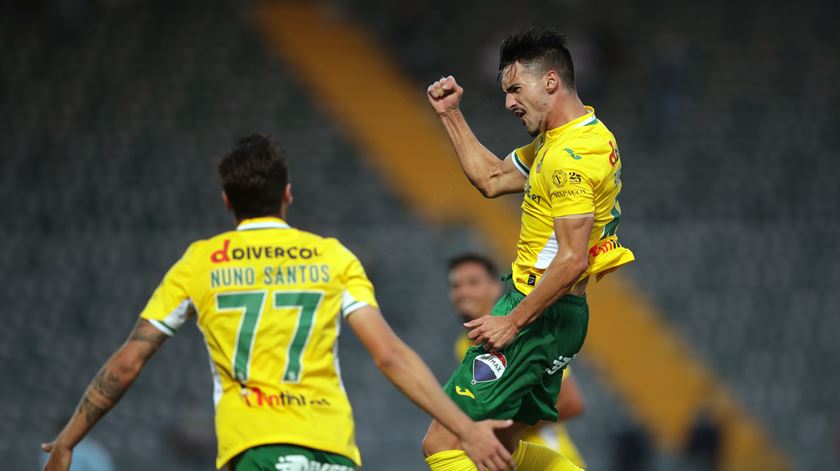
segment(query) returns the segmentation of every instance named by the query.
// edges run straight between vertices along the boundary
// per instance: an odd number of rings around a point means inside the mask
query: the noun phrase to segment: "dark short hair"
[[[569,89],[575,89],[574,67],[571,55],[567,47],[566,36],[557,30],[551,29],[533,29],[514,33],[505,38],[500,45],[499,54],[499,70],[500,74],[510,65],[520,61],[523,65],[531,65],[538,66],[543,73],[552,70],[557,72],[565,86]]]
[[[496,278],[498,277],[498,269],[496,265],[492,260],[485,256],[473,253],[465,253],[449,259],[447,266],[447,271],[450,272],[460,266],[467,263],[477,263],[483,267],[491,277]]]
[[[239,219],[267,216],[278,214],[288,180],[288,172],[284,150],[268,136],[260,134],[252,134],[239,140],[231,151],[226,154],[218,166],[218,170],[224,190],[235,216]]]

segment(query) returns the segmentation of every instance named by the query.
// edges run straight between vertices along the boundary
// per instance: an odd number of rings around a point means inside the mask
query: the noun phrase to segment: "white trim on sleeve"
[[[363,301],[356,300],[350,293],[345,290],[343,293],[342,298],[341,313],[345,318],[355,311],[365,306],[368,306],[369,304]]]
[[[519,158],[515,150],[510,153],[510,155],[512,160],[514,164],[517,169],[521,173],[527,178],[530,172],[530,168],[525,165]]]
[[[179,328],[184,324],[191,314],[195,313],[195,308],[190,299],[186,299],[179,304],[162,320],[147,319],[151,324],[170,337],[174,335]]]
[[[146,319],[150,324],[169,337],[174,337],[175,331],[165,324],[159,321],[152,319]]]

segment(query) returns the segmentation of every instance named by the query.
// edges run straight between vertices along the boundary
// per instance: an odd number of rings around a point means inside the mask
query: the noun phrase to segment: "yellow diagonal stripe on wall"
[[[429,222],[468,222],[484,237],[500,259],[512,260],[519,224],[519,213],[505,202],[485,200],[466,182],[441,125],[425,101],[425,87],[409,81],[363,29],[315,3],[294,4],[266,3],[257,8],[255,18],[270,47],[305,84],[384,177],[389,186]],[[724,425],[725,468],[735,470],[789,470],[788,461],[774,448],[755,421],[749,418],[718,378],[692,354],[676,333],[665,324],[656,309],[634,290],[630,283],[615,273],[589,289],[592,312],[589,336],[583,353],[592,362],[663,448],[675,450],[683,445],[690,424],[699,411],[708,410]]]

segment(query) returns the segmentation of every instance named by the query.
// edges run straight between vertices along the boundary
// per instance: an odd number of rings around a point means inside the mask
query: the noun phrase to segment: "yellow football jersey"
[[[583,468],[587,467],[580,452],[572,440],[565,426],[561,422],[556,423],[544,423],[527,428],[523,436],[522,440],[549,448],[559,452],[579,467]],[[456,341],[454,347],[455,358],[459,362],[463,359],[470,347],[474,345],[473,341],[468,338],[466,334],[462,334]],[[564,379],[572,375],[571,367],[568,367],[563,371]]]
[[[141,315],[166,334],[173,335],[188,318],[194,316],[208,349],[213,380],[218,444],[217,467],[221,467],[242,451],[263,444],[292,444],[343,455],[361,465],[359,450],[355,443],[352,411],[341,378],[336,345],[342,319],[363,306],[377,306],[372,285],[358,259],[335,239],[322,237],[292,228],[279,218],[257,218],[243,221],[236,230],[193,243],[165,276]]]
[[[624,264],[634,260],[632,252],[618,243],[617,230],[621,215],[621,209],[617,199],[621,188],[621,160],[614,136],[595,116],[593,107],[586,107],[587,114],[564,125],[542,133],[529,145],[515,149],[511,155],[515,166],[526,178],[522,208],[521,232],[517,245],[517,257],[512,266],[513,278],[517,289],[527,295],[534,287],[556,254],[558,249],[553,222],[554,218],[565,216],[590,213],[594,214],[594,222],[589,241],[589,267],[582,277],[594,275],[598,278]]]

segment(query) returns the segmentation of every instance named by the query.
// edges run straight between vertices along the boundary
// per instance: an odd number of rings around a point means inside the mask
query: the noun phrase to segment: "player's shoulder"
[[[320,252],[330,257],[340,259],[350,259],[355,258],[353,252],[348,248],[337,238],[333,236],[325,236],[311,232],[298,229],[294,229],[298,232],[298,240],[319,247]]]
[[[605,164],[609,167],[609,155],[615,151],[614,136],[601,122],[576,129],[563,139],[550,142],[546,151],[546,159],[551,165],[569,168],[589,168],[600,167]]]
[[[574,153],[581,156],[597,154],[609,153],[614,140],[614,136],[602,122],[598,121],[596,123],[575,129],[562,143],[563,151],[567,153],[574,159],[574,157],[569,151],[574,151]]]
[[[325,246],[332,245],[334,238],[330,237],[326,237],[316,233],[293,227],[291,227],[287,230],[291,231],[295,238],[299,240],[314,244],[324,245]]]
[[[582,126],[574,137],[573,145],[580,148],[582,153],[593,154],[609,154],[615,147],[615,138],[612,132],[609,130],[604,122],[596,118],[592,125]]]
[[[226,252],[230,244],[231,235],[236,231],[227,231],[205,238],[195,240],[188,245],[181,258],[182,261],[189,262],[213,261],[212,257],[214,253]]]

